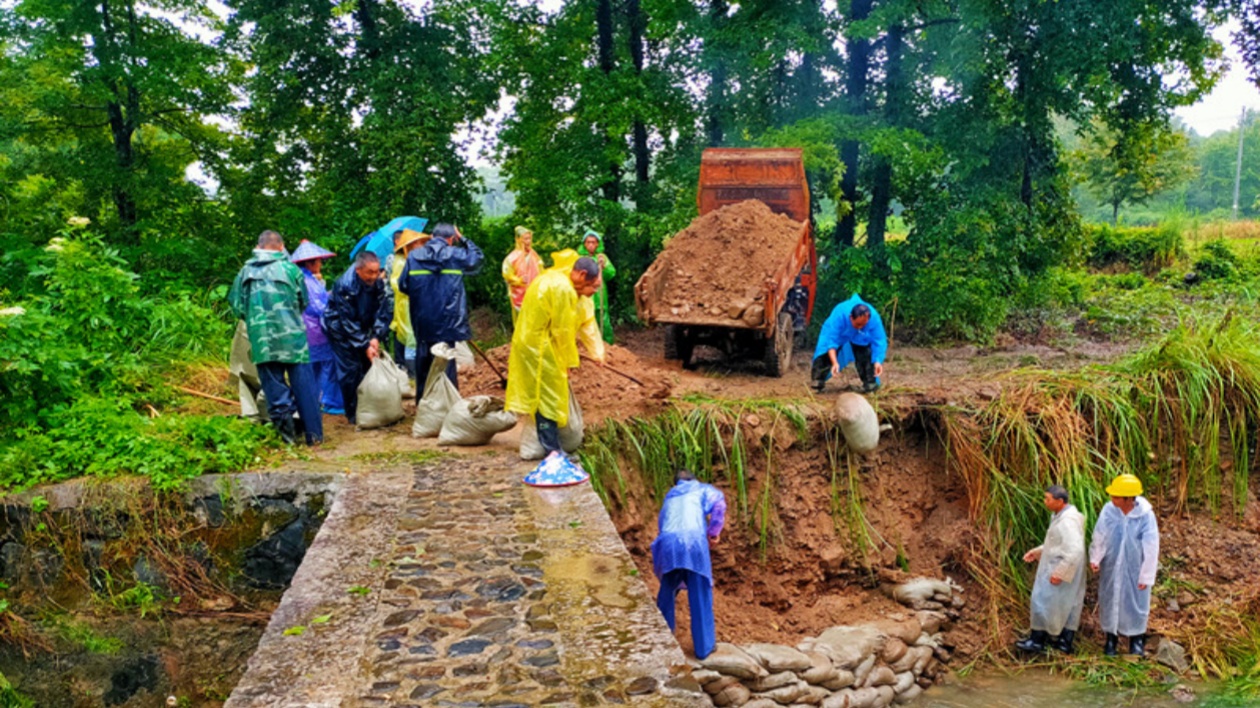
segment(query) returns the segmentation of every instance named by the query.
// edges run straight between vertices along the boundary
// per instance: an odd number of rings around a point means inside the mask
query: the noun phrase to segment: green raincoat
[[[306,329],[302,314],[307,304],[307,295],[303,275],[297,266],[290,262],[285,252],[255,249],[252,257],[239,272],[229,294],[229,303],[236,316],[245,321],[252,350],[251,358],[254,363],[306,363],[310,361]]]
[[[601,284],[592,296],[595,307],[596,319],[600,327],[604,341],[610,344],[614,343],[614,334],[608,304],[607,281],[615,277],[616,269],[604,252],[603,237],[596,232],[589,230],[584,234],[582,243],[577,250],[580,256],[596,258],[601,270]],[[585,248],[585,240],[589,237],[596,237],[598,245],[593,255]]]

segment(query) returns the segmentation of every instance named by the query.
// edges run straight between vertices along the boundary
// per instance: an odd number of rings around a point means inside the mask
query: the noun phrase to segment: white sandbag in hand
[[[879,425],[877,415],[868,401],[861,395],[847,391],[838,397],[835,408],[836,416],[848,447],[855,452],[864,453],[873,451],[879,444]]]
[[[416,417],[412,429],[412,437],[434,437],[440,434],[444,422],[452,407],[461,400],[458,390],[446,375],[447,363],[455,356],[455,348],[439,342],[430,348],[433,358],[424,387],[422,398],[417,406]]]
[[[368,429],[386,426],[395,423],[403,418],[402,397],[395,374],[391,370],[392,363],[385,356],[377,356],[357,390],[358,401],[356,415],[356,421],[359,428]]]
[[[453,405],[442,426],[438,440],[439,445],[484,445],[489,443],[494,436],[515,426],[517,421],[515,413],[504,411],[504,399],[481,395],[461,400]]]
[[[581,409],[571,387],[569,397],[569,417],[566,425],[560,428],[559,432],[561,446],[565,452],[573,452],[580,448],[584,440],[584,424]],[[538,460],[543,458],[546,452],[540,443],[535,420],[533,416],[526,416],[525,426],[522,432],[519,455],[522,460]]]
[[[469,345],[465,340],[455,343],[453,357],[456,363],[456,368],[458,373],[463,373],[471,371],[475,366],[475,360],[474,355]]]
[[[412,394],[412,390],[409,377],[405,368],[399,366],[390,358],[386,356],[379,356],[377,360],[382,360],[385,367],[397,385],[401,396],[406,397]]]

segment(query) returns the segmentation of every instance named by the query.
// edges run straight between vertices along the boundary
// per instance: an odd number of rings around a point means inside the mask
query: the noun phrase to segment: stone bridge
[[[589,484],[554,490],[532,489],[519,482],[531,466],[501,452],[469,457],[448,457],[416,465],[407,471],[367,472],[347,476],[321,529],[273,617],[243,679],[226,702],[227,708],[425,706],[592,706],[614,704],[645,706],[711,705],[685,668],[685,657],[665,625],[606,512]]]

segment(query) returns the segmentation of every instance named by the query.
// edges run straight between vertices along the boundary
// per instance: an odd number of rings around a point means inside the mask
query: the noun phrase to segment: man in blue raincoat
[[[433,229],[431,240],[408,255],[405,269],[398,281],[398,289],[409,296],[411,321],[417,347],[416,382],[426,381],[433,358],[430,350],[435,343],[443,342],[453,346],[456,342],[470,340],[471,334],[464,277],[476,275],[480,271],[484,258],[482,251],[471,241],[463,237],[454,225],[439,222]],[[447,367],[448,378],[458,386],[455,364],[452,360]],[[417,401],[422,396],[424,386],[422,382],[417,387]]]
[[[393,301],[392,290],[382,275],[379,257],[370,251],[364,250],[357,255],[352,266],[335,281],[330,291],[328,304],[323,316],[323,327],[334,352],[334,373],[341,390],[346,419],[352,424],[356,424],[357,406],[357,389],[362,382],[373,359],[381,353],[381,342],[385,340],[393,315]]]
[[[880,315],[855,293],[851,298],[836,305],[822,327],[811,368],[811,377],[815,391],[822,392],[829,377],[837,375],[852,362],[861,381],[863,393],[871,393],[879,389],[887,347],[887,338]]]
[[[1152,590],[1155,581],[1160,547],[1159,528],[1150,504],[1142,495],[1142,484],[1134,474],[1121,474],[1105,490],[1112,500],[1103,507],[1094,529],[1090,549],[1090,567],[1100,576],[1098,589],[1101,626],[1105,635],[1104,655],[1116,656],[1119,636],[1128,636],[1131,655],[1143,656]]]
[[[1085,577],[1085,518],[1070,502],[1067,490],[1059,485],[1053,485],[1045,490],[1044,505],[1053,515],[1042,545],[1027,552],[1023,557],[1024,561],[1038,564],[1030,601],[1031,636],[1016,643],[1016,649],[1033,654],[1042,654],[1048,645],[1066,654],[1072,654],[1074,639],[1079,626],[1086,588]]]
[[[712,574],[709,543],[718,543],[724,524],[726,504],[723,493],[711,485],[697,481],[690,471],[680,468],[675,475],[675,485],[666,496],[659,516],[658,536],[651,545],[654,572],[661,582],[657,604],[672,632],[675,626],[675,603],[677,591],[685,584],[689,600],[692,638],[696,657],[702,659],[714,650],[717,641],[713,611]]]

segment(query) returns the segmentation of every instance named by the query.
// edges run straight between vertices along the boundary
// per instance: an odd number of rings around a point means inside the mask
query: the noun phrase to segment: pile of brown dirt
[[[742,320],[751,326],[760,325],[765,309],[759,304],[764,298],[763,281],[789,260],[801,234],[802,224],[784,215],[774,213],[760,200],[749,200],[715,210],[697,219],[672,238],[635,287],[639,304],[655,317],[671,314]]]
[[[632,416],[659,413],[664,409],[675,385],[675,376],[642,360],[634,352],[614,345],[607,347],[607,363],[603,368],[584,358],[580,368],[569,371],[569,380],[588,425],[597,423],[608,417],[620,419]],[[498,377],[479,356],[474,371],[460,376],[460,393],[465,397],[475,395],[503,395],[503,390]],[[510,344],[487,351],[486,355],[503,374],[507,375]],[[622,374],[632,377],[641,383],[632,382]]]

